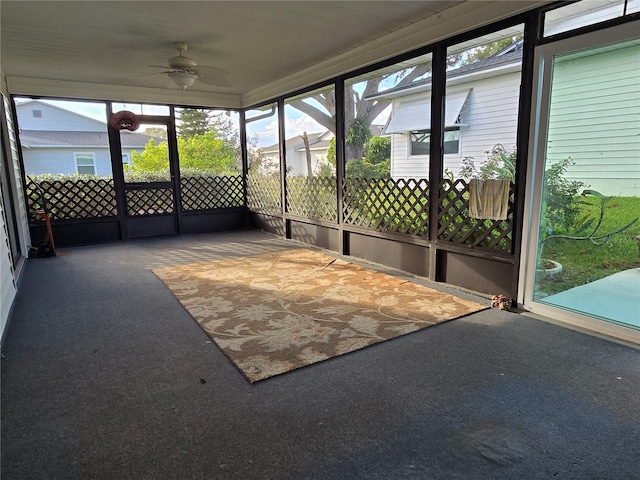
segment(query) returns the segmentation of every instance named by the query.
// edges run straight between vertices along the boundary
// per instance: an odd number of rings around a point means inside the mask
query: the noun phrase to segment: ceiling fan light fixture
[[[192,85],[198,77],[198,75],[189,72],[181,71],[174,72],[169,72],[167,75],[173,80],[176,85],[180,86],[183,90]]]

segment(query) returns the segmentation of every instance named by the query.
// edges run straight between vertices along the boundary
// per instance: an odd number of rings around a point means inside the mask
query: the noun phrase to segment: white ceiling
[[[402,1],[23,1],[3,0],[0,4],[1,36],[0,66],[12,93],[100,99],[128,100],[238,107],[268,99],[474,27],[530,9],[547,1],[478,1],[456,0]],[[206,74],[184,93],[155,65],[166,65],[168,58],[177,54],[173,46],[176,41],[188,42],[188,55],[200,65],[224,70],[228,87],[207,84],[222,78]]]

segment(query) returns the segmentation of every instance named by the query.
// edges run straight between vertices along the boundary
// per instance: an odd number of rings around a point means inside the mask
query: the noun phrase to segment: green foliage
[[[235,149],[222,139],[218,137],[216,132],[209,132],[203,135],[197,134],[191,137],[178,137],[178,149],[180,157],[180,169],[197,169],[219,175],[232,175],[239,172],[239,167]],[[128,174],[159,172],[168,171],[169,167],[168,154],[168,145],[166,141],[156,145],[154,140],[150,139],[142,153],[132,151],[132,164]],[[160,178],[167,179],[166,175]]]
[[[507,179],[513,182],[515,181],[516,158],[516,150],[508,153],[501,144],[497,144],[491,151],[484,152],[489,156],[478,168],[475,164],[473,157],[465,157],[462,161],[462,166],[459,173],[461,177],[467,181],[472,178],[477,178],[482,180],[495,179]]]
[[[333,166],[329,164],[323,163],[319,168],[317,172],[316,173],[317,176],[324,177],[335,177],[335,171]]]
[[[390,178],[390,160],[388,160],[375,164],[370,163],[365,160],[359,160],[353,159],[346,162],[345,169],[345,174],[346,178],[365,178],[369,179],[376,178]]]
[[[180,137],[189,138],[198,135],[203,135],[211,131],[211,123],[212,113],[210,110],[185,108],[180,110],[178,121],[178,132]]]
[[[523,37],[522,33],[514,36],[505,38],[480,47],[475,48],[471,51],[463,53],[461,56],[459,65],[460,67],[468,65],[487,59],[504,50],[518,41]]]
[[[327,153],[327,160],[335,169],[336,165],[336,141],[335,137],[330,140],[330,144]]]
[[[184,168],[193,168],[216,172],[220,174],[232,174],[239,171],[239,167],[236,152],[224,139],[218,138],[216,132],[210,132],[203,135],[196,135],[190,138],[178,138],[178,148],[180,159],[181,170]]]
[[[47,182],[56,182],[58,181],[63,182],[67,181],[82,182],[86,182],[90,180],[96,181],[99,180],[111,180],[111,175],[107,176],[84,174],[75,174],[45,173],[47,174],[29,175],[26,177],[36,183]]]
[[[145,170],[139,171],[135,171],[129,170],[124,172],[124,176],[125,182],[132,183],[138,183],[163,182],[169,181],[171,177],[169,167],[162,169],[154,171],[149,171]]]
[[[371,136],[370,126],[369,121],[366,116],[361,115],[356,117],[347,130],[345,137],[345,154],[347,158],[353,158],[358,159],[362,158],[365,145]]]
[[[382,178],[390,176],[391,139],[386,137],[373,136],[367,142],[365,148],[365,153],[362,159],[353,159],[348,161],[345,166],[347,176],[366,178]],[[336,162],[336,143],[335,138],[332,138],[327,153],[327,160],[335,170]]]
[[[169,162],[168,145],[166,141],[161,142],[157,145],[152,137],[147,143],[142,153],[135,150],[131,152],[131,158],[132,162],[130,170],[134,172],[141,171],[157,172],[169,168]]]
[[[543,187],[543,216],[546,221],[545,230],[546,233],[551,233],[551,231],[566,230],[572,227],[577,219],[580,212],[580,209],[577,196],[581,188],[585,186],[584,182],[567,180],[565,176],[567,169],[575,163],[570,156],[553,164],[545,171],[545,175]]]
[[[635,221],[640,211],[640,197],[600,197],[596,195],[589,195],[582,198],[579,203],[578,223],[584,218],[599,218],[602,208],[602,223],[598,231],[613,232],[631,224],[630,226],[614,236],[609,237],[605,245],[599,245],[589,241],[579,241],[558,235],[548,237],[551,241],[545,242],[544,252],[546,258],[554,259],[563,265],[563,270],[560,274],[537,281],[537,289],[548,294],[555,294],[576,286],[585,284],[627,269],[640,267],[640,258],[636,236],[640,234],[640,222]],[[584,230],[582,234],[585,238],[594,228],[593,222],[590,227]],[[602,198],[607,198],[603,205]]]
[[[165,128],[159,127],[147,127],[142,133],[145,135],[157,138],[167,139],[167,131]]]
[[[371,132],[366,117],[362,116],[357,116],[349,127],[345,139],[345,143],[362,148],[371,136]]]
[[[374,136],[370,138],[366,146],[365,152],[364,161],[374,165],[380,164],[386,162],[390,164],[391,150],[391,139],[387,137]]]

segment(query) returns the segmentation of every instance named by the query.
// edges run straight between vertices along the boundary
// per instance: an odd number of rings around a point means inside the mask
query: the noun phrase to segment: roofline
[[[390,91],[377,93],[366,97],[365,100],[391,99],[401,97],[416,93],[420,93],[432,90],[431,89],[432,82],[427,83],[404,87],[400,89],[396,90],[391,89]],[[521,61],[513,61],[491,67],[487,67],[448,77],[456,80],[455,84],[466,83],[460,80],[464,80],[494,72],[498,72],[512,69],[521,66]]]
[[[27,101],[18,103],[16,101],[16,109],[20,108],[19,107],[33,103],[44,105],[55,109],[63,112],[78,116],[84,119],[92,121],[105,126],[106,129],[107,124],[106,120],[102,121],[80,113],[46,102],[48,101],[37,99],[30,99]],[[87,102],[78,102],[81,103],[89,103]]]
[[[27,148],[62,148],[73,149],[94,148],[109,149],[109,145],[77,145],[59,144],[43,145],[39,144],[37,145],[28,145]],[[144,149],[146,145],[139,145],[134,146],[122,146],[123,149],[140,148]]]

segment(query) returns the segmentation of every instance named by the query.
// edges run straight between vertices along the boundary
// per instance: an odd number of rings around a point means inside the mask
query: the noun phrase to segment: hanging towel
[[[502,180],[491,179],[485,180],[471,179],[469,186],[470,195],[469,204],[469,214],[471,218],[497,220],[507,220],[510,185],[510,180],[506,179]]]

